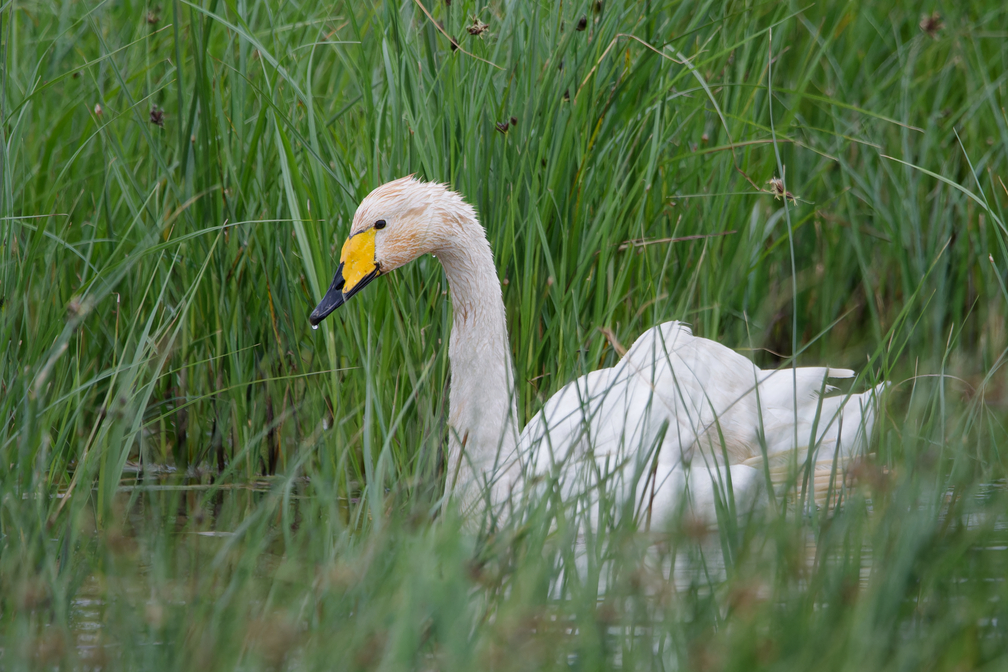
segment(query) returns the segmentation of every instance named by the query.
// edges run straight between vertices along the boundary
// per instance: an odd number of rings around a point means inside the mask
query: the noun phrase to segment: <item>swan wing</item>
[[[643,332],[616,366],[583,375],[557,391],[527,425],[518,440],[518,453],[525,478],[553,474],[565,498],[602,488],[622,500],[634,496],[638,514],[663,518],[681,501],[692,471],[691,501],[705,519],[716,488],[724,494],[728,477],[735,492],[753,493],[762,482],[763,446],[773,461],[794,455],[802,463],[810,451],[814,462],[831,463],[837,449],[845,459],[863,450],[872,427],[880,387],[858,395],[828,395],[835,391],[828,379],[854,377],[853,370],[816,367],[763,371],[742,355],[712,340],[695,337],[689,327],[679,322],[667,322]]]

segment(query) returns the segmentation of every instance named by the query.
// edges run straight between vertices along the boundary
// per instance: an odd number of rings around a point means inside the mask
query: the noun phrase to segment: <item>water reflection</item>
[[[253,571],[266,582],[273,582],[287,558],[282,529],[297,530],[327,515],[336,515],[340,526],[348,526],[358,505],[344,497],[322,503],[307,479],[269,478],[234,484],[184,483],[176,476],[172,482],[165,478],[136,478],[122,484],[116,495],[115,507],[124,512],[127,523],[115,533],[124,536],[130,543],[109,543],[109,532],[95,532],[97,544],[108,543],[112,560],[82,580],[71,603],[70,620],[74,645],[82,659],[99,660],[123,642],[112,643],[102,634],[109,622],[113,600],[122,600],[156,632],[170,618],[166,610],[172,607],[183,610],[199,597],[192,592],[202,586],[196,578],[217,562],[246,563],[248,548],[239,547],[237,558],[226,555],[227,548],[248,529],[250,522],[267,513],[271,517],[262,523],[275,537],[262,541],[263,551],[252,560]],[[734,605],[782,598],[774,593],[773,562],[773,546],[764,529],[753,533],[758,537],[744,559],[725,562],[725,547],[716,530],[706,530],[692,538],[668,540],[657,563],[646,560],[638,577],[606,577],[599,598],[600,610],[607,604],[606,584],[622,589],[635,582],[649,583],[644,592],[665,606],[688,595],[705,595],[717,598],[726,612]],[[966,512],[953,521],[967,531],[983,533],[969,546],[965,563],[949,571],[960,571],[962,583],[1003,586],[1008,569],[1008,513],[990,508]],[[856,592],[868,591],[881,570],[883,578],[888,568],[875,566],[875,555],[866,535],[859,551],[822,555],[811,526],[805,526],[800,564],[791,570],[811,578],[818,563],[834,568],[856,556]],[[1004,481],[983,486],[975,499],[978,505],[1005,494]],[[975,626],[986,632],[999,626],[997,617],[977,619]],[[746,563],[747,581],[738,581],[740,563]],[[270,497],[284,501],[281,507],[267,506]],[[146,645],[159,646],[157,636],[146,639]],[[870,500],[864,509],[869,520],[873,515]],[[934,516],[941,525],[944,510]],[[553,593],[554,598],[565,600],[569,596]],[[797,583],[799,589],[806,587],[804,578]],[[301,578],[302,589],[312,581]]]

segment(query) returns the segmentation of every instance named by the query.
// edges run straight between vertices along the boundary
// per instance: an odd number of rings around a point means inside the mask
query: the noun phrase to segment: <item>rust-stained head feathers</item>
[[[391,271],[427,253],[438,253],[465,223],[475,221],[475,212],[459,195],[440,183],[426,182],[407,176],[381,185],[366,196],[356,210],[348,237],[341,250],[340,262],[328,291],[310,316],[310,323],[315,326],[375,278]]]

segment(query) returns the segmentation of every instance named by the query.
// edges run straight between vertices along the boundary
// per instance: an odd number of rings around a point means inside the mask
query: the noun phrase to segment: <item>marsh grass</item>
[[[924,22],[915,3],[541,3],[403,2],[378,5],[175,0],[152,6],[125,1],[3,5],[0,188],[0,645],[3,668],[66,667],[169,669],[356,668],[958,669],[1006,664],[1006,428],[1008,121],[1005,112],[1008,13],[1000,2],[933,5],[941,20]],[[607,526],[590,543],[588,574],[577,574],[563,506],[547,498],[530,508],[525,524],[475,536],[449,511],[432,523],[431,511],[442,491],[449,312],[437,260],[423,259],[377,283],[313,332],[306,317],[325,288],[357,201],[380,182],[409,173],[447,182],[474,204],[489,234],[503,285],[524,419],[574,375],[618,361],[617,347],[668,318],[747,353],[761,366],[827,363],[862,371],[855,390],[885,379],[894,383],[861,484],[832,515],[790,506],[710,532],[685,521],[648,550],[626,523]],[[475,16],[489,29],[471,36]]]

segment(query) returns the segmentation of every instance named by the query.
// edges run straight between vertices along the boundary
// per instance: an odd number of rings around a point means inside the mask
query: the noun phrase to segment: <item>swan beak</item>
[[[370,229],[352,236],[347,240],[342,249],[340,263],[329,288],[308,319],[312,326],[316,326],[324,319],[343,304],[380,274],[380,270],[375,260],[375,229]]]

